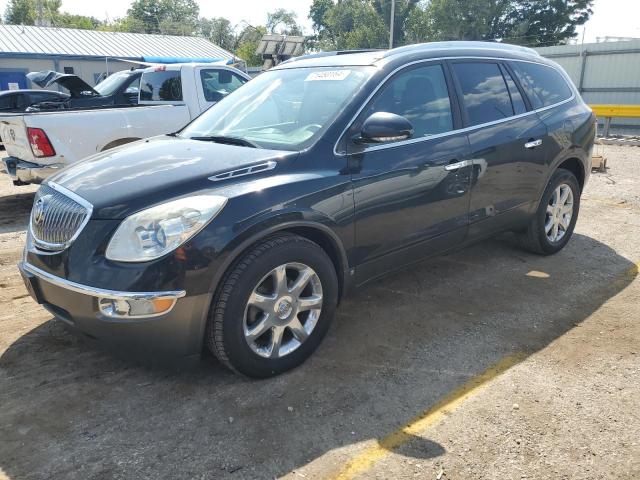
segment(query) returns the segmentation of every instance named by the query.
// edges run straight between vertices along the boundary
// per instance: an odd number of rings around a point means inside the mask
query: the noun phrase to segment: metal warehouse
[[[170,63],[194,61],[235,60],[234,55],[203,38],[179,36],[97,31],[61,28],[12,25],[0,25],[0,90],[24,88],[38,88],[25,77],[28,72],[46,70],[54,70],[59,72],[76,74],[92,86],[107,75],[114,72],[131,68],[136,61],[145,62]]]

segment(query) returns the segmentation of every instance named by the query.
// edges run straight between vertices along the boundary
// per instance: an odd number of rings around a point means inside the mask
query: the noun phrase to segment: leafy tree
[[[310,12],[313,16],[312,20],[316,34],[316,48],[325,49],[385,48],[388,41],[388,32],[384,22],[370,0],[342,0],[330,6],[323,0],[314,0]]]
[[[421,27],[424,28],[425,40],[435,41],[442,40],[483,40],[494,39],[504,28],[504,21],[507,9],[516,3],[511,0],[431,0],[424,11]],[[415,28],[410,32],[410,36],[414,39],[419,36],[419,32],[415,30],[416,25],[411,25]]]
[[[98,29],[104,23],[94,17],[90,17],[63,12],[55,17],[55,25],[60,27],[93,30]]]
[[[280,8],[267,14],[267,21],[266,28],[268,32],[272,34],[295,35],[302,35],[302,29],[298,24],[296,14],[292,11],[290,11]]]
[[[246,62],[248,66],[259,66],[263,64],[263,60],[261,55],[255,54],[261,38],[267,33],[266,27],[255,27],[248,25],[239,33],[236,42],[235,54]]]
[[[406,24],[413,11],[417,9],[420,0],[408,0],[400,1],[396,0],[395,4],[394,19],[394,46],[404,45],[405,41]],[[375,10],[383,20],[387,29],[390,30],[391,10],[391,0],[373,0],[372,4]]]
[[[142,31],[146,33],[155,33],[185,35],[191,35],[197,30],[199,11],[199,7],[195,0],[134,0],[127,12],[127,17],[120,22],[120,28],[129,31]]]
[[[7,5],[5,12],[5,21],[9,24],[14,24],[33,25],[47,23],[53,23],[53,17],[59,14],[59,10],[61,6],[61,0],[10,0]]]
[[[592,13],[593,0],[396,0],[394,31],[394,45],[441,40],[495,40],[534,46],[560,44],[575,36],[577,26],[584,24]],[[309,14],[314,30],[314,47],[321,49],[350,48],[385,48],[388,42],[391,0],[313,0]]]
[[[576,27],[585,24],[592,14],[593,0],[520,0],[513,3],[506,16],[504,29],[499,33],[506,42],[532,46],[541,46],[561,44],[576,36]]]
[[[204,37],[223,48],[230,51],[234,49],[236,45],[236,36],[229,20],[225,18],[219,17],[209,19],[203,18],[199,20],[199,28],[198,34]]]

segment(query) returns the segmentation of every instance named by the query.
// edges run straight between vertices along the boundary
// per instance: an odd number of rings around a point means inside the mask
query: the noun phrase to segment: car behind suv
[[[41,186],[34,203],[21,271],[32,296],[63,321],[88,335],[146,356],[175,354],[197,358],[205,345],[227,366],[250,377],[267,377],[299,365],[315,350],[328,329],[340,298],[352,288],[406,265],[509,229],[519,233],[530,250],[545,255],[556,253],[568,243],[578,216],[581,193],[588,176],[595,131],[595,118],[560,67],[529,49],[498,44],[453,42],[409,46],[387,51],[312,55],[281,64],[226,97],[177,134],[157,137],[98,154],[57,174]]]

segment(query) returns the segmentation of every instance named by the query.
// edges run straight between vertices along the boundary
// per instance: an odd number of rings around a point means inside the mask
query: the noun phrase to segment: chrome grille
[[[56,185],[42,185],[36,193],[30,219],[30,227],[34,242],[37,247],[44,250],[57,251],[65,249],[78,235],[90,217],[91,211],[91,205],[71,192]]]

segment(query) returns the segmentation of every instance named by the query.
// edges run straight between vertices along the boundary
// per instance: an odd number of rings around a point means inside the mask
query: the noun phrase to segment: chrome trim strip
[[[24,261],[19,264],[21,268],[47,282],[61,288],[85,295],[98,298],[105,298],[115,300],[133,300],[176,299],[184,297],[187,293],[183,290],[173,291],[143,292],[131,292],[108,290],[79,284],[54,275],[38,268]],[[162,314],[168,313],[169,310]]]
[[[567,77],[565,73],[554,66],[531,60],[516,59],[501,57],[459,56],[443,57],[423,59],[407,63],[395,69],[386,76],[366,99],[341,133],[334,145],[333,152],[335,156],[346,156],[350,153],[341,153],[337,151],[338,145],[357,118],[373,97],[389,78],[401,70],[416,64],[435,62],[445,60],[460,60],[458,59],[471,60],[476,59],[518,62],[538,64],[556,70],[565,79],[572,93],[572,97],[552,105],[503,119],[472,126],[439,134],[397,142],[365,148],[361,153],[379,150],[416,143],[468,132],[490,126],[506,122],[551,109],[572,101],[576,98],[576,93],[573,84],[567,81]]]
[[[39,240],[32,231],[31,227],[33,220],[33,207],[29,218],[28,233],[33,239],[33,243],[36,248],[44,247],[42,250],[48,253],[53,252],[57,253],[62,251],[69,247],[77,238],[90,220],[93,210],[93,205],[82,197],[64,187],[61,186],[53,182],[48,182],[46,185],[55,190],[79,204],[87,210],[87,215],[73,236],[67,241],[61,244],[53,244]]]

